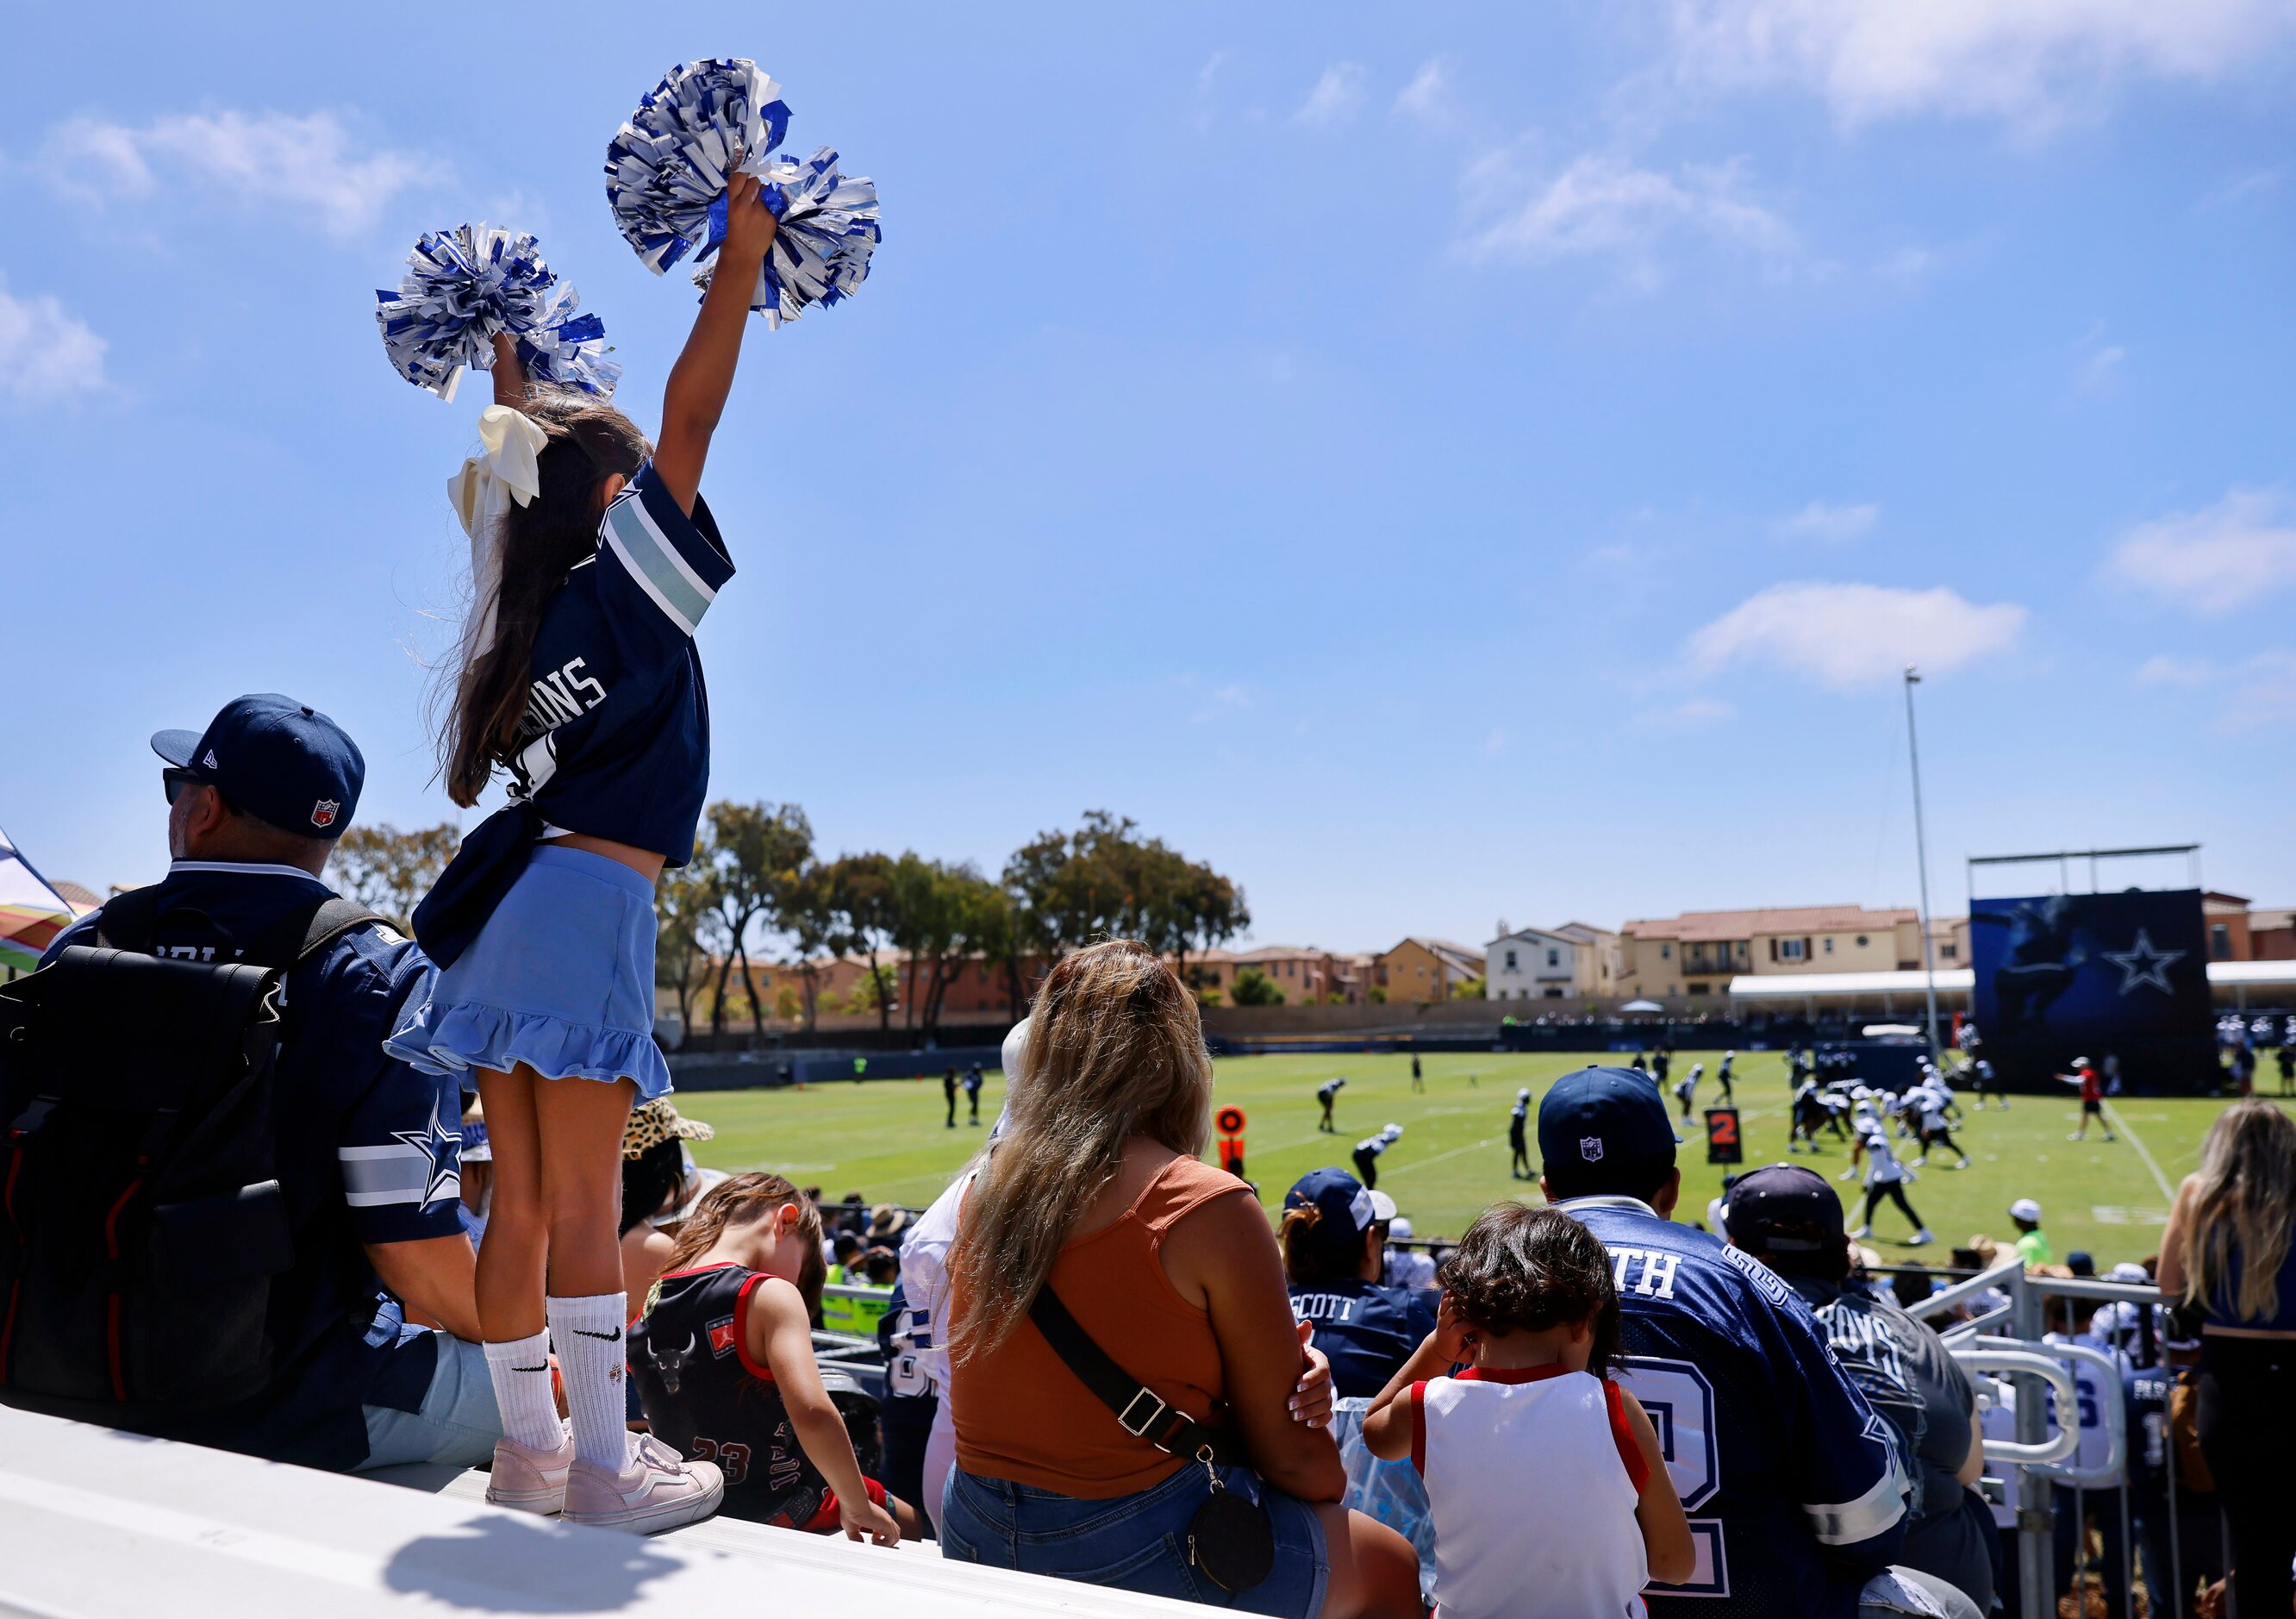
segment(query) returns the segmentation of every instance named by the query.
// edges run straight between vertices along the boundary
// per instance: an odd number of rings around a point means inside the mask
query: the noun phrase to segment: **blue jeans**
[[[1267,1506],[1274,1529],[1276,1558],[1269,1578],[1245,1592],[1222,1591],[1193,1566],[1187,1548],[1188,1523],[1210,1492],[1203,1467],[1190,1462],[1162,1483],[1134,1494],[1105,1500],[1084,1500],[952,1468],[943,1496],[940,1532],[944,1557],[1115,1589],[1289,1619],[1312,1619],[1321,1611],[1329,1576],[1323,1526],[1312,1508],[1269,1486],[1245,1467],[1221,1468],[1223,1487]]]
[[[412,1463],[437,1463],[468,1468],[490,1459],[503,1429],[482,1346],[437,1332],[437,1366],[419,1411],[410,1412],[371,1405],[364,1408],[370,1451],[360,1470]]]

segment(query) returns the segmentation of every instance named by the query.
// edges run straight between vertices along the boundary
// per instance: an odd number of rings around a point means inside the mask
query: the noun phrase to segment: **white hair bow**
[[[483,654],[493,644],[500,584],[502,520],[513,502],[523,506],[539,495],[538,456],[550,441],[544,427],[513,407],[496,404],[483,410],[478,426],[484,454],[469,458],[447,481],[447,494],[472,545],[472,603],[464,661]]]

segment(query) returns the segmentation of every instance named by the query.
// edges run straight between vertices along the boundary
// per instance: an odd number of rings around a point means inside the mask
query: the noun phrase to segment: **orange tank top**
[[[1242,1189],[1243,1182],[1193,1157],[1177,1157],[1155,1175],[1124,1214],[1106,1227],[1061,1248],[1049,1283],[1080,1325],[1117,1362],[1166,1401],[1199,1420],[1218,1420],[1225,1392],[1222,1361],[1208,1313],[1180,1297],[1163,1271],[1159,1253],[1165,1235],[1178,1220],[1212,1198]],[[950,1392],[957,1464],[966,1471],[1089,1500],[1111,1499],[1151,1488],[1184,1464],[1127,1432],[1058,1357],[1026,1316],[1002,1347],[955,1367]],[[962,1304],[952,1276],[952,1314]]]

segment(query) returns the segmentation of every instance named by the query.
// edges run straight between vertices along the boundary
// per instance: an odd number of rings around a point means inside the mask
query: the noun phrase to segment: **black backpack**
[[[276,1170],[273,1081],[281,1033],[279,983],[290,970],[150,956],[158,895],[149,888],[114,897],[100,914],[95,946],[69,946],[49,966],[0,990],[0,1401],[122,1426],[165,1426],[168,1418],[229,1406],[260,1393],[275,1370],[266,1328],[271,1278],[294,1265],[294,1245]],[[296,963],[379,916],[349,900],[330,897],[310,915]]]

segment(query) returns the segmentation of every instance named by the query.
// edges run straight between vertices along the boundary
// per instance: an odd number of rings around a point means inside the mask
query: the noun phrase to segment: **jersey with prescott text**
[[[418,1410],[437,1364],[434,1335],[400,1332],[396,1306],[387,1304],[365,1247],[454,1236],[460,1232],[460,1087],[454,1079],[418,1072],[381,1048],[403,1007],[422,1000],[435,975],[422,950],[385,926],[369,925],[346,933],[287,973],[278,996],[283,1020],[273,1102],[276,1172],[293,1237],[293,1264],[269,1279],[266,1324],[277,1375],[249,1409],[187,1418],[168,1431],[186,1439],[298,1464],[342,1471],[369,1454],[364,1406]],[[295,959],[312,914],[332,892],[309,873],[284,865],[177,860],[158,889],[153,953],[184,960],[278,966]],[[46,960],[70,946],[93,944],[101,913],[78,921],[53,941]]]
[[[680,509],[650,460],[604,513],[594,554],[572,568],[536,635],[529,706],[519,727],[510,794],[513,801],[531,801],[553,827],[614,840],[664,855],[673,867],[689,859],[708,784],[709,745],[707,694],[693,635],[703,615],[734,570],[707,504],[697,495],[691,517]]]
[[[1706,1233],[1662,1219],[1634,1198],[1593,1196],[1560,1204],[1603,1241],[1611,1258],[1620,1305],[1624,1353],[1615,1377],[1651,1415],[1689,1521],[1698,1557],[1691,1578],[1678,1586],[1652,1585],[1646,1594],[1651,1619],[1854,1619],[1863,1582],[1887,1566],[1903,1540],[1909,1486],[1892,1433],[1837,1364],[1808,1310],[1767,1266]]]
[[[1329,1358],[1334,1394],[1341,1398],[1375,1396],[1437,1325],[1437,1294],[1423,1288],[1354,1280],[1289,1289],[1294,1319],[1313,1325],[1315,1346]]]
[[[826,1481],[802,1449],[771,1370],[750,1358],[746,1334],[751,1297],[759,1287],[790,1283],[727,1263],[665,1275],[653,1307],[629,1331],[629,1370],[653,1431],[687,1459],[716,1461],[726,1480],[723,1512],[731,1516],[793,1527],[813,1522],[830,1493]]]

